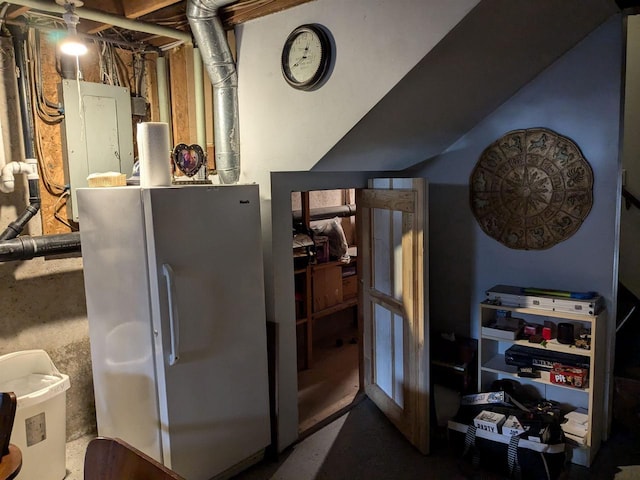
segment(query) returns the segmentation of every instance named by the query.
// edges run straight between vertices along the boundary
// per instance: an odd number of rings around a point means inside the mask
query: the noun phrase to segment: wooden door
[[[359,253],[362,263],[358,270],[361,284],[359,319],[363,334],[363,379],[366,393],[413,445],[426,455],[429,451],[429,405],[427,293],[425,261],[427,231],[426,214],[426,181],[422,179],[370,179],[369,188],[359,191],[357,196]]]

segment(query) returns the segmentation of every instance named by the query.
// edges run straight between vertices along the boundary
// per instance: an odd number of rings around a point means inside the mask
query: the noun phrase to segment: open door
[[[426,181],[422,179],[393,178],[369,180],[369,188],[359,191],[356,203],[358,207],[358,233],[361,264],[358,275],[361,287],[359,291],[361,308],[359,314],[363,335],[363,376],[366,394],[419,451],[425,454],[429,453],[429,385],[425,270],[426,246]]]

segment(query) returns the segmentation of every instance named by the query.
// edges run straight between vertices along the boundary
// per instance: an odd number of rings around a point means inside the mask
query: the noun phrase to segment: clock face
[[[292,78],[297,82],[303,83],[309,81],[316,73],[320,67],[323,53],[323,47],[318,36],[314,32],[308,31],[303,31],[296,36],[291,44],[289,51],[288,60],[289,70]]]
[[[331,47],[328,37],[320,27],[313,25],[304,25],[297,28],[290,34],[285,43],[282,54],[282,68],[283,74],[288,83],[295,88],[306,90],[310,90],[317,86],[326,76],[328,72]]]

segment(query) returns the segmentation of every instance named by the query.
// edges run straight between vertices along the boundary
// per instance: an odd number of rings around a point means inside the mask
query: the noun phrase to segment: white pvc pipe
[[[8,163],[2,168],[0,176],[0,191],[4,193],[10,193],[14,191],[15,181],[14,175],[19,174],[27,174],[27,178],[30,180],[39,178],[37,171],[37,159],[27,159],[26,162],[18,162],[14,161]]]
[[[122,28],[132,31],[141,32],[171,38],[182,41],[186,44],[192,44],[192,38],[190,34],[185,32],[149,23],[118,16],[83,7],[74,9],[74,13],[81,18]],[[38,0],[11,0],[9,3],[34,9],[46,12],[63,14],[65,11],[64,7],[58,5],[52,0],[48,1]]]
[[[158,98],[158,102],[160,121],[171,125],[170,120],[169,95],[168,88],[166,60],[164,56],[158,56],[156,64]]]

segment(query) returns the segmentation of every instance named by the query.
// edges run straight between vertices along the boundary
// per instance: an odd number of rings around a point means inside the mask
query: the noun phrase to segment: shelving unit
[[[349,263],[343,263],[339,261],[329,261],[310,263],[303,267],[294,269],[295,296],[296,300],[296,317],[297,339],[298,345],[305,345],[298,349],[298,370],[311,368],[313,361],[313,324],[323,318],[346,309],[357,306],[357,254],[355,249],[349,248],[351,259]],[[311,213],[309,192],[301,192],[301,218],[303,225],[309,228],[312,220]]]
[[[484,302],[480,304],[479,352],[478,356],[479,364],[478,387],[479,391],[488,391],[494,381],[506,378],[512,378],[524,385],[530,385],[536,389],[543,398],[559,402],[569,407],[586,409],[588,413],[589,427],[585,446],[572,446],[572,462],[589,467],[602,441],[603,423],[604,385],[604,321],[605,315],[603,310],[596,315],[585,315],[530,308],[512,307]],[[517,367],[505,363],[504,352],[513,345],[519,345],[556,352],[563,354],[580,355],[589,359],[589,387],[582,389],[552,383],[549,378],[549,372],[541,371],[541,378],[524,378],[517,375]],[[591,330],[591,344],[589,349],[581,349],[568,345],[561,344],[554,339],[549,341],[544,345],[531,343],[527,340],[509,340],[495,336],[483,334],[482,327],[490,324],[496,317],[497,310],[510,312],[513,317],[522,318],[526,323],[542,325],[546,321],[552,322],[556,325],[561,322],[567,322]]]
[[[357,288],[356,261],[354,258],[350,263],[346,264],[337,261],[333,261],[309,265],[304,268],[295,270],[296,306],[296,326],[304,329],[305,343],[304,368],[310,368],[313,363],[313,322],[322,318],[348,308],[357,306]]]

